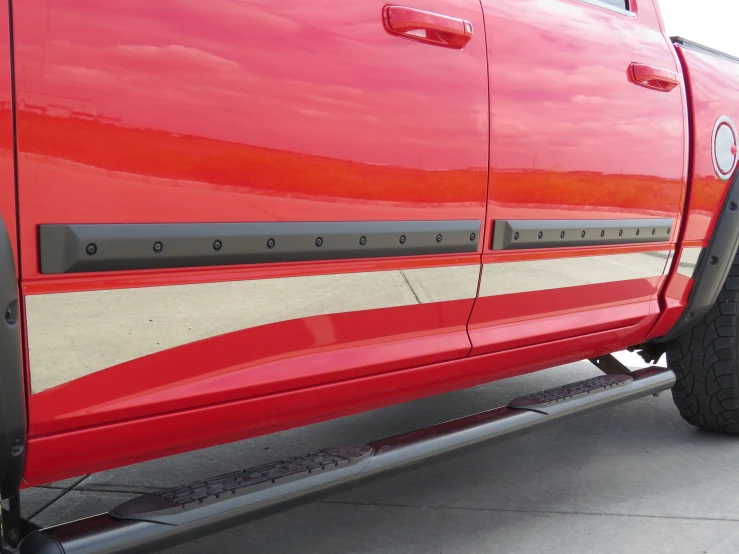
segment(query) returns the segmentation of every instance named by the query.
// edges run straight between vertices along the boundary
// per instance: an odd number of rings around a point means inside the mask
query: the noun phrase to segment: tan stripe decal
[[[668,256],[668,251],[660,251],[598,256],[592,256],[513,262],[484,264],[479,296],[485,297],[553,289],[567,287],[661,276],[664,272]]]
[[[476,293],[480,268],[476,265],[369,272],[143,288],[34,295],[26,297],[26,304],[32,392],[36,393],[118,364],[199,340],[267,324],[312,316],[474,298]]]

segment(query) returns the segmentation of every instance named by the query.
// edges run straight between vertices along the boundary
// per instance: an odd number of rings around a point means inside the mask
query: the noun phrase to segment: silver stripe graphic
[[[688,248],[683,248],[679,259],[677,272],[689,278],[693,277],[696,266],[703,249],[700,247],[690,247]]]
[[[231,332],[282,321],[320,315],[475,298],[480,269],[478,265],[444,267],[370,272],[142,288],[33,295],[26,297],[26,305],[32,393],[36,393],[115,365],[181,345]]]
[[[626,280],[661,276],[664,272],[668,255],[666,251],[596,256],[591,256],[541,260],[484,264],[480,288],[480,296],[485,297],[553,289],[575,286],[614,282]]]

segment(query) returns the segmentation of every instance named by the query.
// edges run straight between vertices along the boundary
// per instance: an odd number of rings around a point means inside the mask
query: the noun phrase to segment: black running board
[[[666,368],[650,367],[625,375],[605,375],[519,398],[502,407],[368,444],[325,449],[314,453],[244,470],[129,500],[107,513],[31,533],[20,543],[19,552],[23,554],[110,554],[126,552],[150,552],[208,534],[348,487],[376,476],[384,475],[428,459],[451,454],[478,445],[524,433],[592,410],[626,402],[671,388],[675,381],[675,374]]]

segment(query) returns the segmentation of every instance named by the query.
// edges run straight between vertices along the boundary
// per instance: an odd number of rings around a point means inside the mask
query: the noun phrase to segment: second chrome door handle
[[[417,41],[440,46],[459,49],[464,47],[471,39],[473,31],[471,23],[465,20],[409,7],[391,5],[383,7],[383,20],[386,30],[393,34]]]

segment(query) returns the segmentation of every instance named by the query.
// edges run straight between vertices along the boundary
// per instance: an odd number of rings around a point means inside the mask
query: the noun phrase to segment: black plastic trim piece
[[[669,242],[673,221],[669,219],[562,220],[495,220],[492,246],[492,250],[506,250],[540,248],[555,248],[579,246],[598,246],[602,245]]]
[[[164,268],[342,259],[478,252],[480,221],[474,220],[443,221],[316,222],[258,223],[124,224],[88,224],[40,225],[39,240],[41,272],[47,274]]]
[[[14,256],[9,236],[4,221],[0,217],[0,308],[4,314],[4,319],[0,323],[0,496],[7,498],[17,495],[21,479],[25,453],[26,433],[26,414],[24,380],[21,350],[21,340],[19,318],[19,309]]]
[[[652,340],[656,342],[663,342],[677,338],[702,320],[715,303],[728,275],[739,245],[739,172],[737,172],[731,183],[708,246],[703,249],[693,271],[694,284],[684,311],[680,318],[666,335]]]
[[[671,39],[673,43],[688,49],[700,52],[736,63],[739,63],[739,58],[729,54],[703,45],[686,39],[679,36],[673,36]]]

